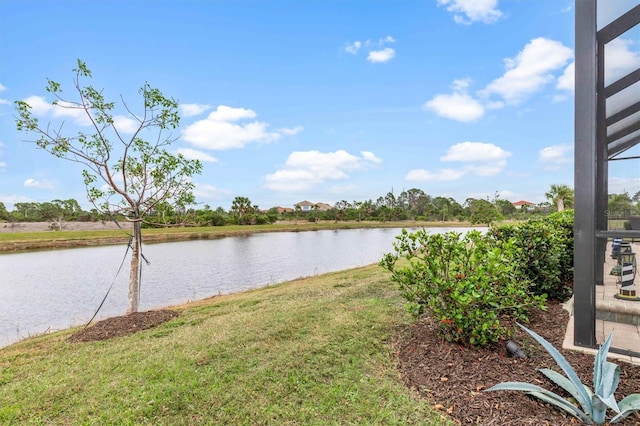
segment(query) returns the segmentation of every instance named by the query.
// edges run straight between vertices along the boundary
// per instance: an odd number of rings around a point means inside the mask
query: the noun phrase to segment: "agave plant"
[[[612,409],[616,414],[609,423],[616,423],[632,413],[640,410],[640,394],[636,393],[628,396],[617,403],[614,394],[620,379],[620,369],[617,364],[607,361],[607,356],[611,343],[612,333],[606,340],[599,350],[595,358],[593,379],[594,389],[592,390],[581,382],[575,371],[563,356],[547,341],[536,333],[519,324],[517,324],[546,349],[566,375],[566,377],[556,371],[546,368],[538,370],[556,384],[569,393],[579,406],[555,393],[536,385],[524,382],[503,382],[485,390],[487,391],[508,390],[523,391],[546,402],[554,405],[590,425],[604,425],[606,418],[606,413],[608,408]]]

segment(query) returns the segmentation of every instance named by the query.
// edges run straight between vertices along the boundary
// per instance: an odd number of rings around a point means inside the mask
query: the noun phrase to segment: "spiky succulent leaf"
[[[640,394],[637,393],[629,395],[621,400],[618,404],[619,410],[620,408],[620,413],[611,419],[610,423],[616,423],[625,418],[632,413],[640,410]]]
[[[592,406],[592,419],[596,425],[604,425],[606,417],[607,406],[600,396],[593,393],[591,402]]]
[[[529,392],[529,394],[536,397],[545,402],[552,404],[566,412],[571,415],[581,420],[585,423],[590,425],[597,424],[582,411],[577,407],[567,400],[554,393],[547,390],[542,391],[544,392]]]
[[[618,386],[620,379],[620,369],[618,365],[614,363],[606,361],[602,369],[603,370],[602,381],[602,386],[599,392],[595,392],[601,395],[612,395],[616,390]]]
[[[550,369],[545,368],[537,370],[549,379],[566,391],[578,402],[581,394],[573,383],[564,376],[557,372]],[[582,410],[589,411],[589,407],[582,406]],[[586,392],[590,393],[588,387]]]
[[[614,393],[620,378],[620,370],[617,364],[607,362],[603,369],[604,373],[602,379],[605,383],[600,392],[595,392],[595,396],[599,397],[602,401],[605,404],[617,413],[620,413],[620,409],[616,401]]]
[[[523,391],[544,401],[551,404],[580,419],[587,424],[592,424],[590,417],[576,406],[564,398],[554,393],[539,386],[524,382],[503,382],[485,390],[486,391],[508,390]]]
[[[599,349],[594,360],[594,374],[593,379],[594,389],[594,393],[599,396],[606,404],[617,412],[620,412],[613,396],[613,395],[619,383],[620,375],[619,367],[615,364],[607,361],[608,352],[612,341],[613,332],[608,337],[603,345]]]
[[[584,386],[574,370],[568,362],[556,348],[550,343],[538,334],[524,326],[518,323],[518,326],[521,328],[534,338],[538,343],[542,345],[549,354],[553,357],[557,364],[562,370],[577,390],[577,394],[576,399],[580,405],[580,406],[584,408],[586,413],[589,417],[592,417],[591,404],[591,398],[586,391]]]

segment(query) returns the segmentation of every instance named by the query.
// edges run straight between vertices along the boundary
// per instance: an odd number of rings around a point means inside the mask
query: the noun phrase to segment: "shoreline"
[[[49,229],[50,222],[21,222],[0,224],[0,254],[42,250],[49,250],[122,244],[130,240],[127,227],[119,228],[115,222],[66,222],[62,231],[54,231]],[[379,228],[449,227],[455,228],[472,227],[468,222],[430,222],[412,221],[390,222],[333,222],[284,221],[269,225],[236,225],[201,227],[146,228],[142,230],[144,244],[207,239],[215,239],[256,233],[279,232],[299,232],[325,230]]]

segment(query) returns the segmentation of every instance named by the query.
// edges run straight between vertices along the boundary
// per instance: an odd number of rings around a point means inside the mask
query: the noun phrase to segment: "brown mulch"
[[[68,340],[74,342],[84,342],[106,340],[135,333],[142,330],[153,328],[178,316],[177,312],[170,310],[155,310],[157,311],[138,312],[123,316],[108,318],[71,335]]]
[[[520,329],[513,339],[527,354],[527,358],[515,358],[508,355],[504,344],[488,349],[470,349],[446,342],[437,333],[437,324],[425,318],[406,328],[395,343],[399,367],[406,384],[459,424],[496,425],[556,425],[560,426],[582,424],[579,420],[522,392],[508,391],[482,392],[483,390],[503,381],[521,381],[533,383],[567,397],[563,390],[556,387],[535,369],[550,368],[562,373],[551,356],[534,340]],[[569,317],[560,303],[550,303],[547,312],[534,313],[527,327],[535,331],[555,346],[573,367],[583,383],[592,388],[594,356],[561,349]],[[630,394],[640,392],[640,366],[609,359],[621,367],[621,379],[616,395],[617,401]],[[640,425],[640,415],[634,414],[617,424],[626,425]]]

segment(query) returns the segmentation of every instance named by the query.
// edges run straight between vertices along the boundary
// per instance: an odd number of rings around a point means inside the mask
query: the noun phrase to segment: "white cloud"
[[[556,86],[557,89],[561,90],[574,91],[575,71],[575,62],[573,62],[567,66],[561,76],[558,78]]]
[[[180,104],[179,107],[181,113],[183,117],[189,117],[198,115],[212,108],[212,106],[207,104]]]
[[[40,96],[30,96],[23,100],[25,102],[30,106],[33,113],[40,116],[51,115],[57,118],[61,117],[63,118],[67,117],[72,118],[75,123],[79,125],[90,125],[91,122],[84,109],[80,108],[75,105],[68,102],[60,101],[55,105],[47,102],[45,98]]]
[[[114,125],[119,132],[127,134],[132,134],[141,127],[139,122],[131,118],[125,116],[119,115],[113,115]]]
[[[540,89],[555,78],[553,72],[562,67],[573,57],[571,49],[556,41],[543,38],[537,38],[530,41],[516,57],[504,59],[507,70],[502,76],[492,81],[483,89],[477,92],[478,98],[468,94],[467,90],[471,83],[470,79],[455,79],[452,85],[453,94],[438,94],[424,104],[423,108],[433,111],[439,116],[463,122],[475,121],[483,117],[486,109],[499,109],[508,104],[518,104]],[[573,69],[570,64],[558,80],[557,88],[565,88],[573,85]],[[563,96],[555,96],[554,101],[564,100]],[[498,95],[501,99],[491,99],[491,95]]]
[[[499,199],[506,200],[518,200],[523,198],[518,195],[518,194],[510,190],[499,190],[493,195],[498,195]]]
[[[344,48],[345,51],[351,54],[356,54],[362,46],[362,42],[358,41],[356,41],[351,43],[347,43]]]
[[[237,121],[244,119],[251,119],[256,117],[257,115],[253,110],[242,108],[236,108],[223,105],[219,105],[215,111],[209,114],[208,119],[214,121],[232,122]]]
[[[49,113],[54,107],[49,103],[43,97],[39,96],[31,96],[22,100],[27,103],[31,108],[32,113],[39,115],[45,115]]]
[[[7,163],[3,161],[0,161],[0,172],[4,171],[5,168],[6,170],[7,164]],[[6,147],[5,146],[1,141],[0,143],[0,156],[4,155],[3,154],[2,148]]]
[[[221,189],[209,184],[201,184],[195,183],[195,187],[193,191],[194,195],[198,201],[203,199],[208,200],[219,200],[233,193],[229,190]]]
[[[573,159],[572,155],[573,151],[573,144],[559,144],[553,146],[545,147],[539,151],[539,161],[542,163],[544,168],[548,170],[556,170],[560,169],[562,165],[572,163]]]
[[[189,148],[179,148],[176,152],[182,155],[187,159],[192,160],[199,160],[203,162],[209,162],[214,163],[218,161],[216,158],[204,152],[197,150]]]
[[[465,170],[459,169],[442,169],[436,173],[432,173],[424,169],[413,169],[405,176],[405,180],[409,181],[432,182],[437,182],[457,180],[466,174]]]
[[[439,116],[463,122],[475,121],[484,115],[484,107],[475,99],[471,96],[467,94],[467,90],[471,83],[471,79],[466,78],[464,79],[458,79],[453,81],[452,86],[454,93],[450,94],[439,94],[423,105],[424,109],[433,111]]]
[[[304,127],[300,126],[296,126],[292,128],[285,128],[277,129],[276,131],[284,135],[285,135],[289,136],[294,135],[302,131]]]
[[[361,154],[364,159],[373,163],[381,163],[382,161],[381,159],[375,156],[375,154],[369,151],[362,151]]]
[[[431,100],[425,103],[423,107],[434,112],[439,116],[463,122],[467,122],[474,121],[480,118],[484,115],[484,108],[477,100],[465,93],[454,93],[452,94],[438,94]]]
[[[352,55],[356,55],[361,48],[363,48],[368,51],[367,60],[373,63],[383,63],[389,61],[395,57],[395,49],[388,47],[383,47],[388,44],[396,42],[395,38],[389,35],[376,41],[367,40],[363,42],[361,41],[347,42],[344,46],[344,50]]]
[[[470,78],[466,78],[462,79],[457,79],[453,81],[452,86],[453,90],[456,92],[462,93],[466,93],[467,89],[468,89],[472,82]]]
[[[464,142],[454,145],[449,148],[444,156],[439,159],[443,162],[459,162],[466,163],[457,169],[449,168],[442,169],[437,172],[432,172],[422,169],[416,169],[409,172],[405,177],[406,180],[413,181],[425,181],[438,182],[456,180],[461,178],[466,175],[485,176],[492,176],[501,172],[506,165],[506,159],[512,155],[495,144],[476,142]]]
[[[507,70],[504,75],[492,81],[480,94],[484,96],[496,94],[504,99],[509,104],[518,104],[554,79],[552,72],[566,65],[572,57],[572,50],[559,42],[541,37],[531,40],[515,58],[505,58],[505,65]]]
[[[265,177],[266,182],[265,187],[274,191],[289,192],[297,192],[306,190],[318,184],[323,182],[323,180],[310,171],[295,169],[291,170],[283,169],[270,174]],[[348,177],[340,172],[340,175],[332,177],[336,179]]]
[[[292,135],[301,131],[303,127],[284,128],[273,131],[268,131],[268,123],[254,121],[242,124],[234,123],[242,120],[255,118],[257,114],[252,110],[241,108],[235,108],[221,105],[206,118],[195,122],[185,128],[182,135],[182,139],[200,148],[219,150],[241,148],[250,143],[257,142],[272,142],[278,140],[285,135]]]
[[[640,178],[634,178],[610,177],[608,181],[608,192],[611,194],[616,194],[629,193],[632,197],[636,192],[640,191]]]
[[[367,60],[373,63],[382,63],[387,62],[392,59],[395,55],[395,50],[389,47],[380,50],[370,51],[368,55]]]
[[[25,179],[24,185],[25,187],[41,189],[52,189],[55,187],[54,184],[46,180],[38,180],[30,178],[26,180]]]
[[[32,202],[35,201],[31,198],[20,195],[20,196],[14,194],[10,195],[0,194],[0,202],[3,202],[9,211],[13,210],[15,204],[23,202]]]
[[[7,105],[11,104],[11,102],[5,99],[0,98],[0,105]],[[6,90],[6,87],[0,83],[0,92]]]
[[[459,24],[470,24],[473,22],[494,23],[502,17],[503,13],[497,8],[498,0],[437,0],[438,5],[447,6],[446,10],[454,14],[454,21]]]
[[[441,161],[450,162],[454,161],[459,162],[491,162],[495,161],[506,160],[511,154],[498,146],[490,143],[474,142],[461,142],[450,147],[445,155],[440,158]]]
[[[607,5],[603,7],[598,7],[597,15],[597,23],[599,29],[610,23],[635,6],[637,6],[637,0],[610,0],[603,4]]]
[[[283,168],[265,177],[265,187],[275,191],[292,192],[306,190],[314,186],[328,181],[349,179],[347,172],[366,169],[373,164],[379,164],[382,160],[375,156],[372,152],[366,151],[361,152],[361,157],[353,155],[343,150],[325,153],[314,150],[294,152],[290,154]]]
[[[640,66],[640,53],[631,49],[634,47],[634,42],[630,40],[622,38],[617,38],[608,43],[605,48],[605,83],[608,84],[624,76]],[[558,79],[556,86],[558,90],[573,92],[575,83],[575,63],[573,62],[565,68],[563,73]]]
[[[608,84],[624,76],[630,72],[640,67],[640,52],[631,50],[635,42],[622,38],[618,38],[613,40],[605,46],[605,83]]]

